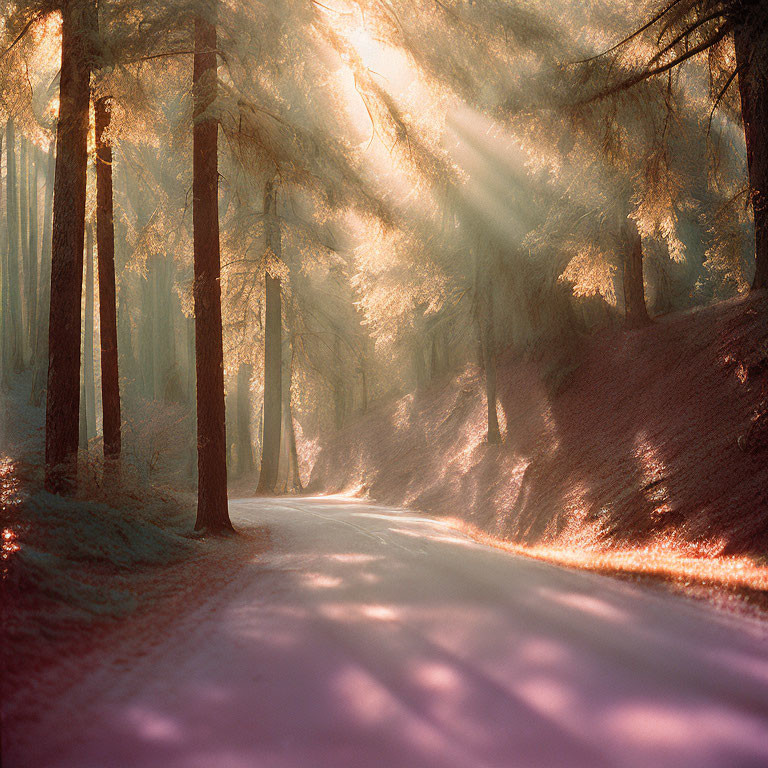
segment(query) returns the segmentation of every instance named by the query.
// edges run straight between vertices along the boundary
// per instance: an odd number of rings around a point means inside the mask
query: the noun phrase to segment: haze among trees
[[[464,651],[501,641],[494,624],[473,611],[512,565],[483,565],[492,545],[568,566],[710,587],[766,605],[768,528],[768,104],[768,3],[758,0],[184,0],[4,0],[0,15],[0,574],[7,581],[17,680],[53,667],[102,621],[151,621],[154,600],[178,633],[185,608],[240,580],[242,562],[258,563],[265,583],[278,574],[291,599],[267,595],[277,669],[294,670],[289,642],[315,644],[306,615],[337,623],[333,642],[352,626],[410,631],[402,646],[425,665],[402,673],[460,709],[490,671],[464,667]],[[578,610],[564,634],[581,627],[563,647],[578,662],[582,635],[600,651],[617,626],[638,628],[675,612],[618,604],[620,592],[601,591],[544,571],[515,571],[520,593],[493,592],[497,613]],[[362,632],[351,641],[371,679],[325,664],[339,679],[307,675],[380,713],[396,698],[418,708],[422,702],[407,685],[380,692],[392,669]],[[565,681],[531,677],[553,683],[551,696],[514,691],[542,720],[583,709]],[[560,650],[547,617],[524,630],[499,620],[518,646]],[[434,599],[467,633],[411,619]],[[736,684],[727,662],[703,698]],[[251,626],[248,643],[225,645],[234,658],[264,638]],[[243,617],[264,597],[254,575]],[[695,661],[658,652],[672,670]],[[579,719],[563,717],[563,735],[582,731]],[[745,685],[750,713],[765,692]],[[497,681],[488,701],[504,700],[507,681]],[[400,514],[404,508],[443,518],[440,522]],[[687,711],[683,731],[705,721]],[[129,707],[114,722],[145,717]],[[434,728],[450,707],[424,719]],[[451,568],[433,564],[438,548]]]
[[[259,494],[300,489],[298,446],[339,427],[380,398],[422,386],[475,360],[485,372],[489,443],[502,441],[495,405],[496,356],[508,347],[553,356],[553,370],[565,366],[575,337],[623,319],[633,329],[669,312],[766,286],[765,10],[760,2],[684,2],[628,9],[621,3],[349,3],[151,3],[69,0],[61,3],[11,2],[2,18],[3,224],[3,382],[31,371],[31,403],[45,403],[45,486],[57,493],[76,492],[78,455],[103,452],[104,470],[120,477],[120,464],[138,464],[142,442],[174,429],[174,451],[154,453],[136,472],[173,472],[199,485],[198,527],[227,531],[226,477],[252,477]],[[197,430],[197,468],[189,443]]]

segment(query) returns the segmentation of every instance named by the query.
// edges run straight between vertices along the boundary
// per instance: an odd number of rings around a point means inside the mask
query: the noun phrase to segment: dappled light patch
[[[562,591],[555,593],[541,588],[540,593],[555,602],[583,613],[591,614],[606,620],[619,623],[626,621],[630,618],[628,613],[615,605],[585,593],[581,592],[568,593]]]
[[[311,588],[320,589],[326,589],[338,587],[342,584],[343,580],[339,577],[323,573],[317,573],[309,572],[304,575],[304,577]]]
[[[551,676],[533,676],[524,680],[515,686],[516,693],[533,706],[540,712],[557,717],[567,716],[568,712],[575,706],[574,696],[567,686]]]
[[[658,749],[659,758],[669,749],[693,749],[705,761],[711,750],[717,750],[717,745],[724,736],[743,746],[744,752],[761,743],[764,736],[761,723],[756,719],[751,722],[747,719],[735,718],[722,707],[716,704],[694,706],[687,710],[671,709],[650,701],[619,705],[605,716],[606,724],[630,744]]]
[[[336,695],[342,698],[346,710],[355,719],[366,724],[380,723],[394,709],[394,702],[384,686],[379,683],[361,668],[355,667],[350,667],[339,671],[333,684]]]
[[[183,740],[184,734],[176,720],[168,715],[134,707],[128,710],[125,714],[127,726],[135,730],[139,737],[150,742],[156,742],[164,744],[178,744]]]
[[[379,621],[395,621],[397,618],[397,613],[393,608],[385,605],[369,605],[363,607],[361,613],[367,617]]]

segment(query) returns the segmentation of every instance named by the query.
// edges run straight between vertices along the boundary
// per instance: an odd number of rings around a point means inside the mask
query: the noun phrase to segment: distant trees
[[[121,4],[100,2],[96,27],[93,2],[62,2],[63,42],[57,143],[54,203],[39,229],[36,178],[46,121],[42,95],[59,64],[36,83],[31,59],[32,96],[0,72],[6,165],[2,337],[3,375],[35,364],[32,402],[41,402],[49,372],[46,448],[48,488],[66,491],[74,478],[78,409],[93,434],[91,328],[83,361],[86,397],[79,394],[87,90],[95,111],[96,237],[104,456],[108,464],[130,455],[133,414],[173,414],[188,479],[194,477],[192,398],[197,400],[199,500],[197,526],[212,531],[226,531],[226,410],[232,423],[230,467],[245,478],[260,463],[259,493],[300,489],[299,460],[322,429],[342,428],[377,397],[420,388],[468,363],[476,367],[485,396],[488,443],[502,440],[504,411],[497,401],[496,362],[504,352],[560,359],[575,348],[576,335],[604,322],[639,327],[660,312],[745,290],[748,227],[743,191],[745,153],[733,125],[743,113],[756,228],[754,287],[764,286],[765,178],[765,10],[762,3],[676,1],[607,56],[593,57],[595,41],[620,37],[627,14],[617,0],[567,1],[562,18],[554,19],[548,6],[513,1],[493,10],[481,3],[361,2],[348,12],[278,0],[266,5],[209,2],[140,4],[127,17]],[[38,43],[48,6],[22,2],[8,42],[32,24],[12,52],[16,71]],[[670,74],[672,68],[708,50],[713,99],[688,98],[707,83],[704,68],[692,69],[692,85]],[[729,111],[709,131],[709,110],[718,100]],[[193,52],[192,99],[180,85]],[[216,83],[217,48],[226,60],[226,82]],[[409,68],[409,85],[401,87],[399,68]],[[729,88],[739,79],[740,105]]]

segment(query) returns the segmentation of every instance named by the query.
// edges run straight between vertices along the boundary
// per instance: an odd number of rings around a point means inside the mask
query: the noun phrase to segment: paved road
[[[135,661],[111,672],[74,727],[53,723],[60,740],[48,768],[454,768],[600,766],[755,768],[768,765],[768,637],[763,623],[732,618],[698,604],[643,587],[527,560],[475,543],[440,522],[399,511],[337,498],[234,501],[232,517],[239,526],[269,525],[274,546],[241,569],[234,583],[182,622],[173,635],[137,652]]]

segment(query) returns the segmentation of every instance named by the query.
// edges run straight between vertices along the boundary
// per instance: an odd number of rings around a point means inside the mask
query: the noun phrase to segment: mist
[[[453,526],[457,539],[561,565],[758,598],[765,590],[767,415],[765,296],[768,285],[765,10],[760,3],[556,1],[190,0],[153,2],[12,0],[0,12],[0,460],[4,579],[12,585],[18,672],[54,663],[62,645],[145,611],[139,580],[167,596],[186,563],[203,573],[254,561],[301,538],[295,514],[360,528],[363,536],[446,543],[437,528],[397,527],[403,509]],[[486,754],[461,763],[455,752],[438,764],[511,765]],[[389,534],[367,529],[380,503]],[[22,722],[31,700],[14,705]]]

